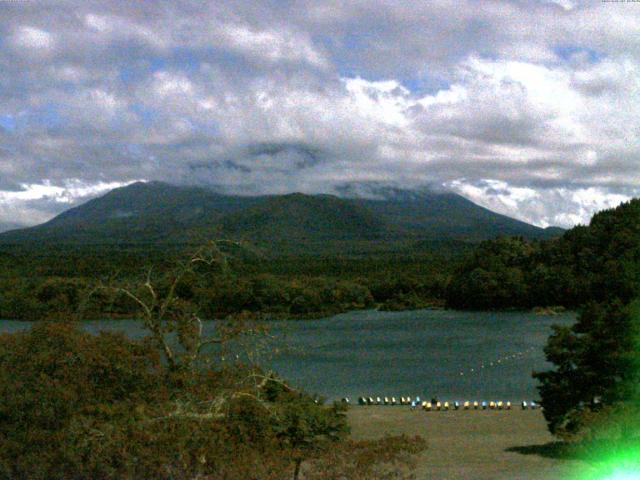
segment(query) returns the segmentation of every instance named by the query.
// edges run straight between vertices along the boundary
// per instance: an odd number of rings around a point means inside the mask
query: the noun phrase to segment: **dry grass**
[[[485,480],[563,480],[571,477],[570,473],[579,466],[577,461],[560,458],[554,454],[554,437],[548,433],[542,414],[539,410],[481,411],[458,411],[436,412],[413,411],[406,407],[369,406],[371,407],[352,407],[348,413],[354,439],[371,439],[390,434],[420,435],[427,440],[428,448],[420,457],[416,474],[416,479],[453,480],[462,479]]]

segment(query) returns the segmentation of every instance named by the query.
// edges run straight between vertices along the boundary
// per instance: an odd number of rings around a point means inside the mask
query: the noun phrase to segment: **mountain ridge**
[[[341,241],[382,242],[386,241],[447,240],[478,241],[502,235],[547,238],[560,232],[542,228],[490,211],[453,192],[422,192],[397,190],[388,198],[373,198],[343,197],[327,194],[310,195],[299,192],[281,195],[243,196],[218,193],[205,187],[173,185],[161,182],[137,182],[110,191],[103,195],[66,211],[41,225],[0,233],[0,244],[43,242],[58,242],[75,244],[162,243],[187,243],[199,238],[226,238],[264,244],[276,242],[321,242]]]

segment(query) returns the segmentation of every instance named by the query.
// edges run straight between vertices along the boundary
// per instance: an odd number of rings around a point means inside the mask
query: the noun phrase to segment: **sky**
[[[62,211],[116,187],[141,180],[212,186],[223,192],[242,194],[361,191],[365,194],[378,186],[449,189],[493,210],[541,226],[587,224],[592,214],[640,194],[640,1],[565,0],[341,1],[236,0],[231,2],[175,1],[66,1],[0,0],[0,227],[41,223]]]

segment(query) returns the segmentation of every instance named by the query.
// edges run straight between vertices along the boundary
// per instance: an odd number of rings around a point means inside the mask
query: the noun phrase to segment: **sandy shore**
[[[549,445],[556,440],[548,433],[542,413],[538,410],[482,411],[458,411],[436,412],[413,411],[407,407],[366,406],[351,408],[348,414],[354,438],[362,439],[401,434],[420,435],[428,441],[428,449],[420,456],[416,479],[453,480],[461,479],[478,480],[563,480],[572,478],[571,472],[581,467],[578,461],[554,458],[548,454]]]

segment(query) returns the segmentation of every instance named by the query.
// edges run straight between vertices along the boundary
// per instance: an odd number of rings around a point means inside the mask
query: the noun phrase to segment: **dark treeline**
[[[538,306],[561,306],[575,308],[593,301],[608,301],[615,297],[626,303],[638,294],[640,275],[640,200],[635,199],[616,208],[595,214],[588,226],[578,226],[568,231],[558,239],[532,242],[519,238],[502,238],[481,243],[455,271],[447,289],[446,297],[447,305],[453,308],[476,309],[530,308]]]
[[[438,255],[426,252],[402,255],[387,253],[362,256],[352,255],[263,257],[242,246],[221,243],[231,267],[205,279],[185,278],[180,285],[180,295],[198,308],[205,318],[222,318],[236,313],[247,312],[267,318],[308,318],[325,316],[356,309],[379,308],[392,310],[441,306],[452,263],[453,250]],[[102,295],[99,288],[115,282],[138,286],[150,270],[155,278],[170,282],[173,266],[188,254],[189,246],[102,246],[75,247],[5,248],[0,252],[0,318],[31,320],[66,317],[81,310],[84,318],[127,317],[136,311],[136,305],[128,298]]]

